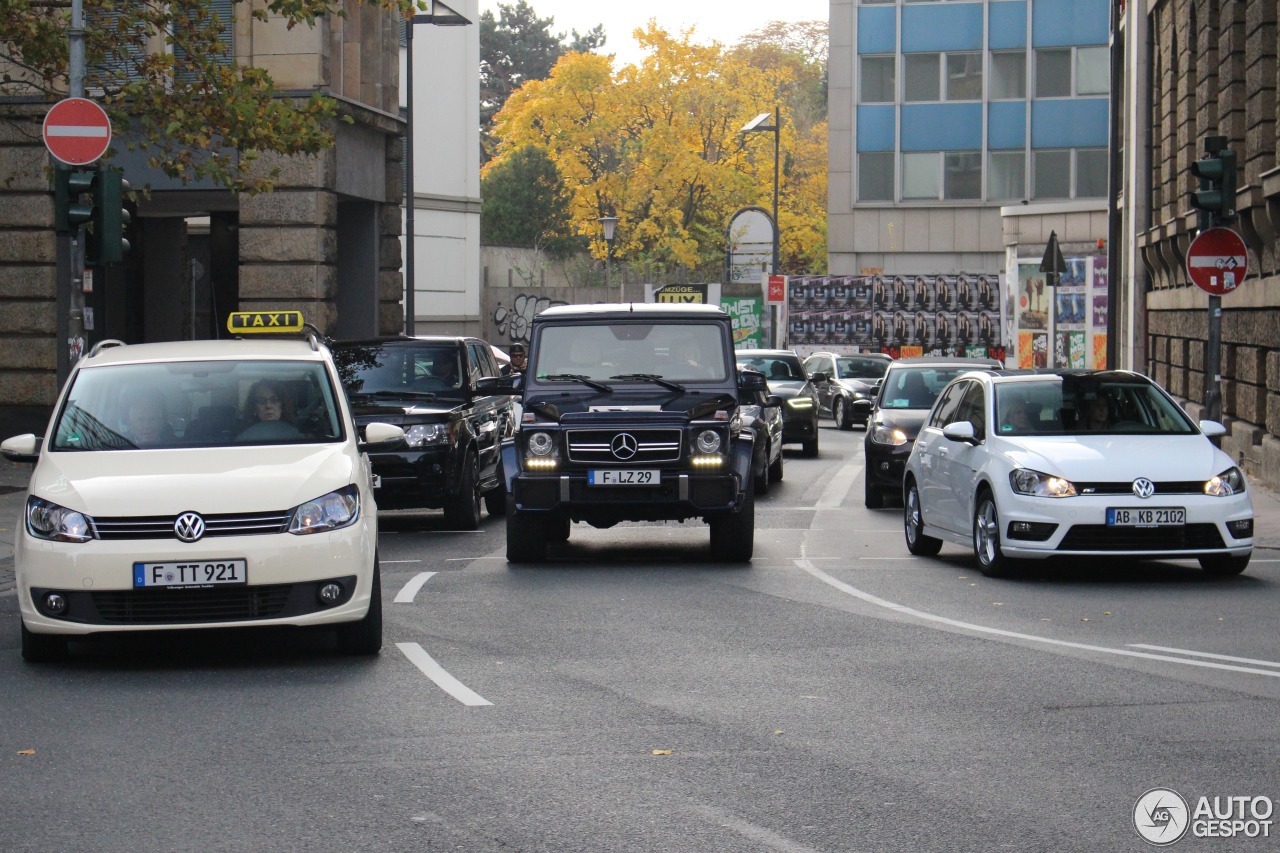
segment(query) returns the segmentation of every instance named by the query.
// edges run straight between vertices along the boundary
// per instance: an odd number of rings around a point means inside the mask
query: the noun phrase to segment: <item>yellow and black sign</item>
[[[292,333],[301,332],[304,327],[304,319],[301,311],[251,311],[247,312],[233,312],[228,315],[227,327],[230,332],[239,334],[254,333]]]
[[[666,303],[703,304],[707,302],[707,288],[705,284],[681,285],[665,285],[654,293],[655,303]]]

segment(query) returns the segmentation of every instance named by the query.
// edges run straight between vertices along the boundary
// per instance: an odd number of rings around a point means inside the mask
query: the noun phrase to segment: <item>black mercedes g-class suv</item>
[[[768,389],[761,373],[736,370],[729,315],[718,307],[698,305],[617,304],[555,306],[533,319],[528,367],[524,375],[482,380],[482,392],[521,394],[524,413],[515,436],[503,444],[502,464],[507,495],[507,560],[515,563],[545,560],[547,544],[566,541],[573,520],[606,529],[622,521],[703,519],[709,524],[712,556],[720,561],[743,562],[752,559],[754,535],[753,434],[738,417],[739,399]]]

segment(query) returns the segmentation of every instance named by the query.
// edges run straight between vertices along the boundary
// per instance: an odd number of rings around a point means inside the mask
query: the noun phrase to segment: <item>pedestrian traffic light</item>
[[[1205,141],[1205,157],[1192,163],[1190,172],[1199,179],[1199,189],[1190,193],[1191,205],[1202,212],[1201,227],[1211,227],[1216,224],[1234,218],[1236,213],[1236,175],[1237,153],[1226,147],[1226,137],[1208,137]]]
[[[54,173],[55,207],[55,231],[59,233],[72,233],[91,221],[94,215],[94,206],[81,197],[93,191],[97,170],[57,168]]]
[[[130,222],[130,215],[123,205],[123,196],[130,188],[119,169],[102,168],[97,171],[97,179],[94,185],[93,231],[88,242],[90,260],[100,266],[119,262],[130,247],[123,234],[124,226]]]

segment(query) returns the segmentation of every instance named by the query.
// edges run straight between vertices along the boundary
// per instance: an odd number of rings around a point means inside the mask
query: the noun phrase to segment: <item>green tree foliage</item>
[[[481,239],[487,245],[537,248],[556,258],[561,258],[585,248],[585,241],[574,237],[569,231],[570,218],[568,212],[570,197],[556,168],[543,150],[532,146],[526,146],[507,157],[486,172],[482,184]]]
[[[559,58],[569,52],[591,52],[603,46],[606,40],[603,28],[600,24],[583,35],[573,30],[571,37],[563,33],[553,35],[554,18],[539,18],[533,8],[524,0],[519,0],[514,4],[498,3],[498,17],[488,10],[480,14],[480,106],[482,157],[487,160],[492,152],[491,128],[494,115],[501,109],[510,95],[528,81],[546,79]]]
[[[83,85],[109,113],[119,144],[146,152],[151,166],[185,182],[206,178],[232,189],[253,192],[272,188],[272,176],[254,168],[261,153],[313,154],[334,144],[330,124],[338,113],[337,101],[318,93],[302,98],[282,98],[265,69],[237,64],[228,53],[227,31],[234,25],[204,0],[84,0],[86,66]],[[0,91],[7,96],[58,99],[66,95],[69,83],[69,4],[34,0],[0,0]],[[231,0],[233,12],[243,2],[253,20],[281,19],[287,27],[314,27],[325,16],[345,16],[348,0]],[[426,0],[366,0],[405,15],[427,8]]]

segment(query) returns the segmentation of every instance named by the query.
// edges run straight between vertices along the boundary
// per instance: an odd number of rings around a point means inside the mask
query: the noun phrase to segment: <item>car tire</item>
[[[777,459],[769,467],[768,471],[771,482],[781,482],[784,478],[784,455],[780,452]]]
[[[727,512],[709,517],[711,555],[714,559],[721,562],[736,563],[748,562],[752,559],[754,542],[754,500],[753,487],[744,488],[743,505],[737,513]]]
[[[838,428],[846,431],[852,429],[852,415],[849,404],[843,397],[838,397],[833,405],[833,418]]]
[[[562,543],[566,542],[570,539],[571,531],[571,520],[567,518],[562,519],[558,519],[545,526],[545,538],[548,543]]]
[[[23,660],[29,663],[51,663],[65,661],[69,657],[68,646],[68,640],[66,636],[53,634],[40,634],[29,631],[24,623],[21,623],[21,653]]]
[[[349,655],[371,656],[379,653],[383,644],[383,613],[379,562],[375,554],[369,607],[365,616],[357,621],[338,626],[337,631],[338,648],[341,653]]]
[[[444,512],[446,524],[455,529],[472,531],[479,528],[481,516],[481,496],[478,483],[478,461],[475,454],[468,452],[463,463],[458,493],[449,498],[444,508]]]
[[[816,458],[819,454],[819,438],[815,435],[814,439],[803,441],[802,448],[803,455],[809,458]]]
[[[884,507],[885,503],[885,496],[883,492],[872,484],[870,476],[868,474],[864,480],[864,503],[867,508],[874,509],[880,509]]]
[[[506,527],[506,558],[509,563],[540,563],[546,559],[547,536],[540,520],[531,518],[509,505],[507,510]]]
[[[919,493],[914,480],[907,480],[904,496],[904,533],[909,553],[918,556],[936,556],[942,547],[942,540],[923,534],[923,519]]]
[[[763,496],[768,494],[771,483],[771,466],[768,460],[772,449],[767,446],[764,455],[765,463],[758,472],[753,472],[754,493],[758,496]]]
[[[1251,554],[1242,556],[1220,554],[1202,556],[1198,558],[1202,570],[1211,575],[1218,576],[1234,576],[1243,572],[1247,567],[1251,558]]]
[[[974,553],[980,569],[985,576],[994,578],[1010,576],[1016,562],[1004,555],[1001,545],[999,513],[993,495],[988,491],[984,490],[979,492],[974,512],[972,534]]]

